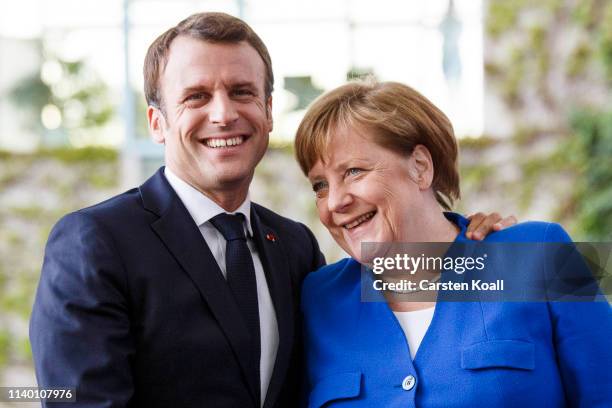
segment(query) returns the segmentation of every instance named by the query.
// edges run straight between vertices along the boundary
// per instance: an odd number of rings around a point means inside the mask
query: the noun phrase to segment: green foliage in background
[[[94,131],[109,122],[114,114],[114,109],[109,98],[109,90],[107,86],[84,61],[68,61],[52,56],[40,57],[55,66],[58,73],[53,83],[43,82],[42,68],[22,79],[9,91],[9,96],[12,101],[24,114],[25,121],[24,126],[43,135],[41,142],[41,147],[68,144],[66,140],[71,140],[87,138]],[[46,106],[55,106],[61,114],[61,126],[54,136],[61,135],[59,142],[51,139],[50,132],[45,129],[41,117],[42,110]],[[41,56],[46,55],[41,45]]]
[[[67,148],[48,149],[30,154],[17,154],[0,151],[0,188],[2,192],[0,210],[0,376],[7,365],[31,365],[31,352],[28,338],[27,325],[43,258],[44,247],[51,229],[60,217],[67,213],[103,200],[117,193],[119,179],[119,163],[117,151],[92,147],[80,149]]]
[[[575,211],[579,232],[587,239],[595,240],[600,239],[612,241],[612,112],[582,111],[575,114],[571,122],[576,135],[568,145],[564,152],[573,152],[573,154],[566,154],[567,161],[573,164],[581,174],[573,199],[575,203]]]
[[[96,162],[109,162],[113,163],[117,160],[119,155],[117,150],[109,148],[97,147],[90,146],[90,147],[79,148],[77,149],[68,147],[49,149],[41,149],[36,153],[36,157],[47,157],[54,158],[66,163],[72,163],[87,162],[91,163]]]
[[[557,205],[552,218],[568,227],[576,240],[609,240],[612,235],[612,113],[609,109],[612,104],[612,2],[599,0],[543,0],[535,2],[523,0],[492,0],[487,3],[488,7],[485,19],[487,49],[496,51],[486,53],[485,69],[487,86],[500,96],[513,123],[514,134],[510,141],[500,140],[487,147],[466,143],[468,150],[489,149],[504,144],[513,151],[520,176],[513,185],[504,186],[519,208],[526,212],[535,205],[540,190],[546,190],[552,194]],[[488,187],[492,180],[504,178],[492,168],[484,170],[476,166],[467,166],[465,170],[472,183]]]

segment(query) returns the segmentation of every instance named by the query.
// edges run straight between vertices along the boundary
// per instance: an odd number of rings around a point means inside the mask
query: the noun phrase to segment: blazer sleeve
[[[37,379],[40,387],[75,387],[76,402],[66,403],[65,407],[127,407],[133,392],[133,381],[130,368],[130,360],[134,353],[134,346],[130,333],[130,329],[125,272],[110,235],[90,215],[78,211],[61,219],[51,232],[45,251],[45,257],[30,322],[30,337]],[[53,408],[64,404],[52,403]]]
[[[558,357],[559,366],[566,397],[570,407],[612,407],[612,348],[609,343],[612,336],[612,313],[608,301],[572,301],[550,302],[549,305],[554,332],[554,341]],[[551,224],[547,230],[547,242],[571,242],[571,238],[558,224]]]
[[[305,354],[304,345],[304,328],[302,324],[297,328],[299,335],[299,339],[296,343],[296,347],[300,356],[299,365],[300,378],[299,381],[299,391],[296,396],[297,400],[294,405],[299,408],[306,408],[308,403],[308,392],[309,388],[307,383]],[[307,235],[312,249],[312,254],[307,272],[312,272],[317,270],[326,264],[325,258],[312,231],[305,225],[300,223]],[[296,297],[301,303],[302,281],[298,287],[298,293]],[[303,322],[303,314],[300,304],[299,308],[300,322]]]

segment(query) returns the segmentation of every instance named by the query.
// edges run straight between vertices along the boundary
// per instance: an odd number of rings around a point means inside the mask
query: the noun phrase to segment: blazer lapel
[[[397,367],[412,367],[412,359],[410,358],[409,347],[403,331],[381,291],[374,291],[373,286],[374,279],[372,273],[358,266],[360,273],[359,283],[360,287],[359,293],[355,291],[354,296],[359,297],[358,304],[359,311],[358,315],[357,332],[355,336],[355,350],[361,350],[372,353],[380,353],[371,360],[389,361],[389,374]],[[372,348],[372,344],[384,344],[384,347]],[[362,302],[364,298],[368,300]]]
[[[276,314],[279,334],[279,344],[272,375],[265,400],[264,408],[273,407],[285,380],[293,348],[295,327],[294,326],[294,308],[293,295],[294,291],[291,284],[289,265],[282,242],[273,228],[263,223],[259,217],[254,206],[252,206],[251,219],[255,241],[263,266]]]
[[[249,333],[233,296],[212,254],[195,223],[182,203],[163,175],[162,168],[140,188],[141,194],[145,208],[161,216],[150,225],[177,261],[189,276],[214,315],[232,348],[243,371],[256,406],[260,404],[257,400],[259,393],[259,386],[249,373]]]

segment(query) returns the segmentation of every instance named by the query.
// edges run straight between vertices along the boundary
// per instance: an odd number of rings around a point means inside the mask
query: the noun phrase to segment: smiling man
[[[156,82],[160,85],[161,91],[148,94],[149,104],[148,115],[154,139],[159,143],[165,143],[167,167],[183,180],[227,210],[233,211],[245,200],[255,167],[266,151],[272,124],[271,110],[272,98],[266,86],[266,69],[263,59],[255,48],[245,41],[234,43],[212,43],[188,36],[177,36],[169,47],[166,64]],[[262,44],[257,44],[258,48],[265,52]],[[162,98],[157,100],[158,92]]]
[[[273,77],[270,57],[262,41],[245,22],[222,13],[202,13],[189,17],[157,38],[150,47],[143,65],[150,131],[156,142],[164,144],[166,165],[141,186],[97,205],[70,214],[61,219],[50,234],[30,325],[30,334],[38,382],[41,387],[76,387],[76,402],[65,404],[71,407],[297,407],[301,377],[301,322],[298,310],[300,286],[305,275],[325,263],[318,245],[308,228],[249,201],[248,190],[256,167],[266,151],[271,124]],[[479,225],[484,233],[501,218],[494,214]]]

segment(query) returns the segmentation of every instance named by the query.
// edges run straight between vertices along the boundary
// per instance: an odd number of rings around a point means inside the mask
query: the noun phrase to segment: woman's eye
[[[346,171],[346,175],[349,176],[357,175],[363,172],[363,170],[359,168],[351,168]]]
[[[327,186],[327,183],[323,181],[321,181],[313,183],[312,188],[317,198],[322,197]]]
[[[322,182],[316,182],[312,184],[312,188],[315,193],[322,189],[324,187],[325,183],[321,181]]]

